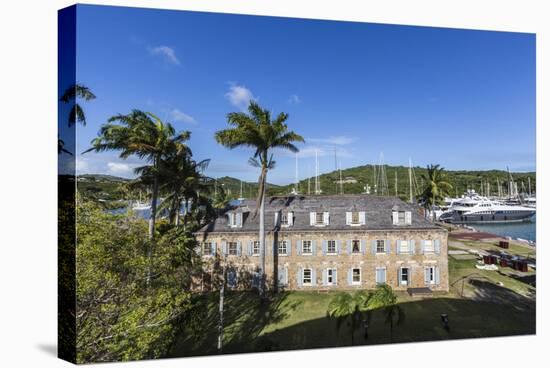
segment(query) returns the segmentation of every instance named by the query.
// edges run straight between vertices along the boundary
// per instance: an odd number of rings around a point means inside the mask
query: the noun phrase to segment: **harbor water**
[[[529,222],[509,223],[487,224],[471,224],[470,226],[480,231],[494,234],[505,237],[510,237],[516,239],[523,239],[531,241],[536,241],[536,214]]]

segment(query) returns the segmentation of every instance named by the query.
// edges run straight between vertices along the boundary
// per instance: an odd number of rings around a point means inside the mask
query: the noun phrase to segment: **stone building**
[[[278,280],[278,286],[285,289],[294,290],[370,289],[381,283],[386,283],[396,290],[427,287],[433,290],[448,291],[447,231],[425,219],[417,206],[409,204],[395,197],[385,197],[366,195],[297,196],[266,198],[265,210],[266,250],[265,262],[268,287],[275,286],[274,280]],[[260,250],[258,229],[259,215],[254,216],[255,201],[245,200],[195,233],[201,247],[202,256],[209,270],[201,281],[201,287],[208,288],[216,271],[225,265],[227,285],[231,288],[244,288],[257,287],[259,283]]]

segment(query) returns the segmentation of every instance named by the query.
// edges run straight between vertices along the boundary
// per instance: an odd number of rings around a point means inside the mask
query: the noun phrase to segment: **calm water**
[[[536,214],[530,222],[515,223],[501,224],[472,224],[471,226],[481,231],[503,236],[509,236],[513,238],[520,238],[528,240],[536,241]]]

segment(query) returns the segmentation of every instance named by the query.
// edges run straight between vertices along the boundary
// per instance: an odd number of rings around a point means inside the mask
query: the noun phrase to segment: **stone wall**
[[[448,291],[447,231],[443,229],[426,229],[420,230],[410,229],[388,230],[352,230],[345,232],[328,232],[321,230],[297,232],[282,230],[276,233],[270,232],[266,233],[266,255],[265,259],[267,283],[268,287],[273,286],[274,272],[274,264],[277,270],[287,270],[287,283],[282,288],[291,290],[372,289],[376,287],[376,268],[386,268],[386,283],[396,290],[405,290],[410,287],[429,287],[434,290]],[[258,241],[258,233],[211,233],[198,236],[197,241],[216,243],[216,254],[202,257],[213,273],[219,272],[223,264],[230,270],[236,270],[237,278],[237,288],[249,288],[254,286],[254,272],[258,270],[260,259],[259,255],[249,255],[248,248],[249,241]],[[297,251],[297,243],[301,240],[315,240],[315,255],[300,255]],[[414,254],[396,253],[396,240],[414,240],[415,250]],[[300,285],[298,278],[301,269],[315,269],[315,283],[311,285]],[[378,239],[387,240],[390,247],[390,254],[384,253],[371,254],[372,241]],[[273,248],[274,239],[286,240],[291,249],[289,255],[274,255]],[[222,246],[223,242],[241,242],[240,255],[222,255]],[[421,253],[422,240],[439,240],[439,253]],[[336,285],[323,285],[323,270],[328,268],[337,268]],[[323,240],[338,240],[339,254],[331,255],[323,253]],[[348,244],[351,239],[362,240],[365,250],[358,254],[348,254]],[[425,284],[425,267],[437,267],[438,283]],[[348,271],[352,268],[361,268],[361,282],[351,285],[348,281]],[[409,268],[409,285],[404,285],[398,281],[400,267]],[[202,280],[201,287],[209,283]],[[204,275],[209,279],[216,276]]]

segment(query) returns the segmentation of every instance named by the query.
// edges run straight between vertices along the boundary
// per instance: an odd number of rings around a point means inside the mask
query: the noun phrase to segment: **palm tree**
[[[186,221],[189,210],[189,200],[191,200],[194,207],[198,203],[201,191],[204,194],[210,191],[209,185],[205,182],[205,178],[202,173],[208,166],[210,159],[202,160],[198,162],[192,159],[189,155],[185,153],[176,153],[167,159],[161,161],[160,169],[161,175],[161,189],[167,190],[168,195],[161,206],[170,209],[170,222],[178,226],[179,224],[179,216],[181,209],[181,203],[185,201],[186,215],[183,221]]]
[[[404,322],[405,316],[403,309],[397,304],[397,297],[390,286],[386,284],[378,285],[375,291],[371,296],[368,302],[368,309],[371,310],[383,308],[385,319],[385,323],[390,325],[390,343],[393,338],[393,330],[394,324],[399,325]]]
[[[435,220],[434,206],[438,204],[442,204],[446,196],[448,196],[452,186],[447,180],[447,178],[443,168],[438,165],[433,165],[428,165],[426,174],[421,175],[423,186],[422,192],[419,197],[419,201],[425,209],[426,218],[427,216],[428,210],[432,209],[433,216],[433,220]]]
[[[149,221],[149,238],[153,239],[154,235],[159,187],[160,167],[162,159],[171,154],[191,154],[190,148],[184,143],[190,138],[190,132],[186,131],[177,133],[171,124],[161,120],[153,114],[134,109],[130,114],[113,116],[101,128],[98,137],[91,141],[92,147],[83,153],[91,151],[100,152],[110,150],[120,151],[119,157],[126,159],[131,156],[136,156],[141,159],[145,159],[150,164],[136,169],[138,174],[142,173],[152,179],[152,194],[151,213]]]
[[[60,101],[66,103],[70,103],[74,101],[70,112],[68,121],[70,127],[77,122],[85,126],[86,124],[86,117],[84,111],[80,105],[77,101],[78,98],[88,101],[95,99],[96,97],[89,88],[84,85],[80,84],[74,84],[65,90],[64,94],[60,97]]]
[[[255,210],[252,216],[257,216],[258,208],[260,213],[259,224],[260,260],[261,285],[259,289],[262,296],[264,295],[265,281],[265,225],[264,221],[265,213],[265,191],[267,172],[275,166],[272,150],[278,148],[288,150],[295,153],[299,151],[294,142],[304,142],[304,138],[293,131],[289,131],[286,122],[289,114],[281,113],[272,121],[270,111],[262,108],[254,101],[250,101],[248,108],[248,113],[234,112],[228,114],[227,118],[230,128],[216,132],[215,137],[217,142],[231,149],[239,147],[249,147],[254,149],[254,154],[249,160],[250,164],[261,169],[258,181],[258,191]],[[273,283],[277,283],[276,276]]]
[[[79,84],[75,84],[67,88],[64,93],[59,100],[64,103],[70,103],[74,101],[73,105],[69,114],[68,123],[69,127],[73,125],[77,121],[84,126],[86,125],[86,119],[84,111],[80,105],[77,101],[77,98],[80,98],[86,101],[94,100],[96,97],[89,88],[83,85]],[[65,153],[71,155],[73,154],[65,148],[64,149],[65,143],[62,139],[58,138],[58,154]]]
[[[138,168],[137,173],[142,173],[152,181],[152,199],[148,233],[151,244],[148,251],[148,256],[150,263],[152,259],[152,248],[154,240],[157,206],[161,160],[174,152],[191,154],[190,148],[184,143],[190,138],[190,132],[186,131],[177,133],[170,123],[164,122],[154,115],[137,109],[126,115],[116,115],[112,117],[101,127],[98,137],[91,141],[92,147],[82,153],[93,151],[100,152],[111,150],[120,151],[119,158],[126,159],[131,156],[136,156],[141,159],[145,159],[150,165]],[[149,285],[151,275],[150,270],[146,280]]]
[[[364,291],[358,291],[353,295],[345,292],[337,294],[331,301],[329,304],[327,312],[330,317],[336,319],[337,327],[338,331],[345,320],[349,319],[349,324],[351,331],[351,345],[354,345],[354,333],[361,320],[366,314],[368,311],[368,306],[370,295]]]

